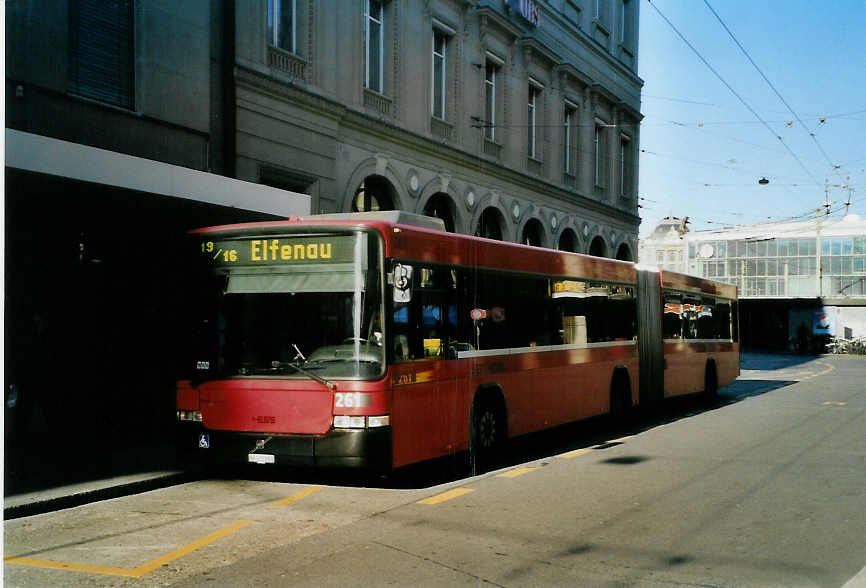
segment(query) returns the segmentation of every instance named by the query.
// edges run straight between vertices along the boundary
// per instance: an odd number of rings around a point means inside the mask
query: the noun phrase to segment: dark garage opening
[[[6,408],[5,495],[27,491],[33,485],[45,485],[52,463],[77,464],[62,473],[64,484],[87,478],[101,463],[116,475],[142,466],[141,462],[120,452],[145,444],[174,444],[174,382],[185,373],[189,309],[191,244],[185,234],[194,227],[243,221],[266,220],[274,216],[6,169],[5,264],[5,383],[7,401],[11,390],[15,390],[15,408]]]

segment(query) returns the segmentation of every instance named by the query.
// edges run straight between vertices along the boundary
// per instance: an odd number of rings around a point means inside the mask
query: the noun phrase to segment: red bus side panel
[[[391,371],[392,391],[391,415],[393,442],[393,467],[459,452],[468,448],[469,428],[469,409],[460,385],[469,375],[469,361],[453,361],[423,360],[393,366]]]
[[[709,359],[713,359],[716,364],[719,387],[728,386],[739,374],[739,361],[738,344],[730,342],[695,343],[685,340],[674,343],[664,342],[664,354],[666,365],[664,376],[664,393],[666,397],[688,394],[703,390],[706,366]]]

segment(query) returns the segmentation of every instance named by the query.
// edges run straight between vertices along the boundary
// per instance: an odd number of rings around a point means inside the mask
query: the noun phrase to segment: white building
[[[710,230],[686,232],[682,220],[671,217],[661,220],[651,236],[640,243],[640,260],[644,263],[736,285],[741,300],[756,303],[744,305],[741,323],[747,341],[751,324],[753,343],[757,346],[790,348],[801,325],[806,324],[811,335],[832,335],[849,338],[866,336],[866,220],[851,213],[840,220],[821,216],[810,219],[767,223]]]
[[[686,273],[687,249],[683,238],[687,230],[686,225],[687,217],[681,218],[670,216],[661,220],[648,238],[639,241],[639,259],[641,263],[657,266],[662,269]]]

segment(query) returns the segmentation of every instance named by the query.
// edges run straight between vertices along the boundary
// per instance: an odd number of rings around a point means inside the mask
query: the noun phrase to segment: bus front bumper
[[[338,468],[353,468],[383,471],[391,470],[391,446],[392,432],[390,427],[366,429],[334,429],[323,435],[288,435],[210,430],[196,423],[178,423],[178,446],[182,459],[191,459],[210,464],[228,464],[247,463],[284,466]]]

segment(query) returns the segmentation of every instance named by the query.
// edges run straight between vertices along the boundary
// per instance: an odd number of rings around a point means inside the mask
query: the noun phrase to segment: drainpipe
[[[232,178],[236,177],[236,89],[234,77],[234,69],[236,57],[236,33],[235,0],[223,0],[223,39],[222,72],[223,107],[223,147],[224,175]]]

